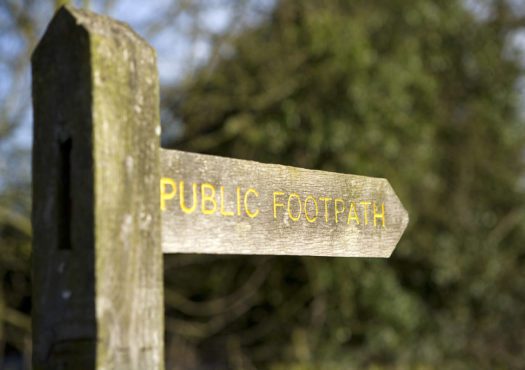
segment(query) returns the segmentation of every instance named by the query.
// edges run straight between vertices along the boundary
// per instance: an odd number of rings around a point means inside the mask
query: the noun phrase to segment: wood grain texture
[[[33,223],[34,231],[33,254],[33,363],[35,369],[115,369],[138,370],[163,368],[163,320],[162,255],[160,239],[159,188],[159,101],[158,82],[154,50],[125,25],[102,16],[66,7],[58,11],[33,55],[34,148],[33,153]]]
[[[161,174],[162,248],[165,253],[206,253],[371,257],[390,257],[408,223],[408,215],[387,180],[383,179],[303,169],[271,164],[161,149]],[[181,207],[181,193],[184,201]]]

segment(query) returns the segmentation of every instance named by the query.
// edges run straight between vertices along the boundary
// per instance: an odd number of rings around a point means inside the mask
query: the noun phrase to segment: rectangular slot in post
[[[57,237],[58,249],[63,250],[70,250],[72,246],[71,236],[72,214],[71,177],[71,163],[72,141],[71,136],[66,139],[59,142],[59,168],[57,182]]]

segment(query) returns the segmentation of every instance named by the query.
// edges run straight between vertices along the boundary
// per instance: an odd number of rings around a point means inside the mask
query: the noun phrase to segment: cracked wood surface
[[[161,173],[162,245],[164,253],[208,253],[366,257],[389,257],[394,249],[408,223],[408,214],[386,179],[368,177],[312,170],[170,150],[161,150]]]

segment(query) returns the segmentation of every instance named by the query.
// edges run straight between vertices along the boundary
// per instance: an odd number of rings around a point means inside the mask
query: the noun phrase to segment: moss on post
[[[160,240],[159,188],[159,90],[154,50],[125,25],[105,17],[64,6],[58,11],[33,55],[34,146],[33,153],[33,221],[34,232],[33,255],[34,296],[33,330],[34,351],[33,362],[35,369],[117,369],[138,370],[163,368],[163,325],[162,254]]]

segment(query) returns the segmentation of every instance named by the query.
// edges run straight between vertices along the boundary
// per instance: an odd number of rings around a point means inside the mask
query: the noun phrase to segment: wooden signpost
[[[34,146],[33,151],[33,369],[116,369],[139,370],[164,368],[162,253],[213,253],[377,257],[389,257],[408,223],[408,216],[387,180],[303,169],[161,149],[159,145],[159,90],[154,50],[127,26],[109,18],[63,6],[56,14],[33,55]]]
[[[164,252],[294,255],[370,257],[389,257],[407,225],[408,219],[406,212],[386,179],[374,178],[303,169],[278,165],[169,150],[160,150],[161,171],[162,248]]]

